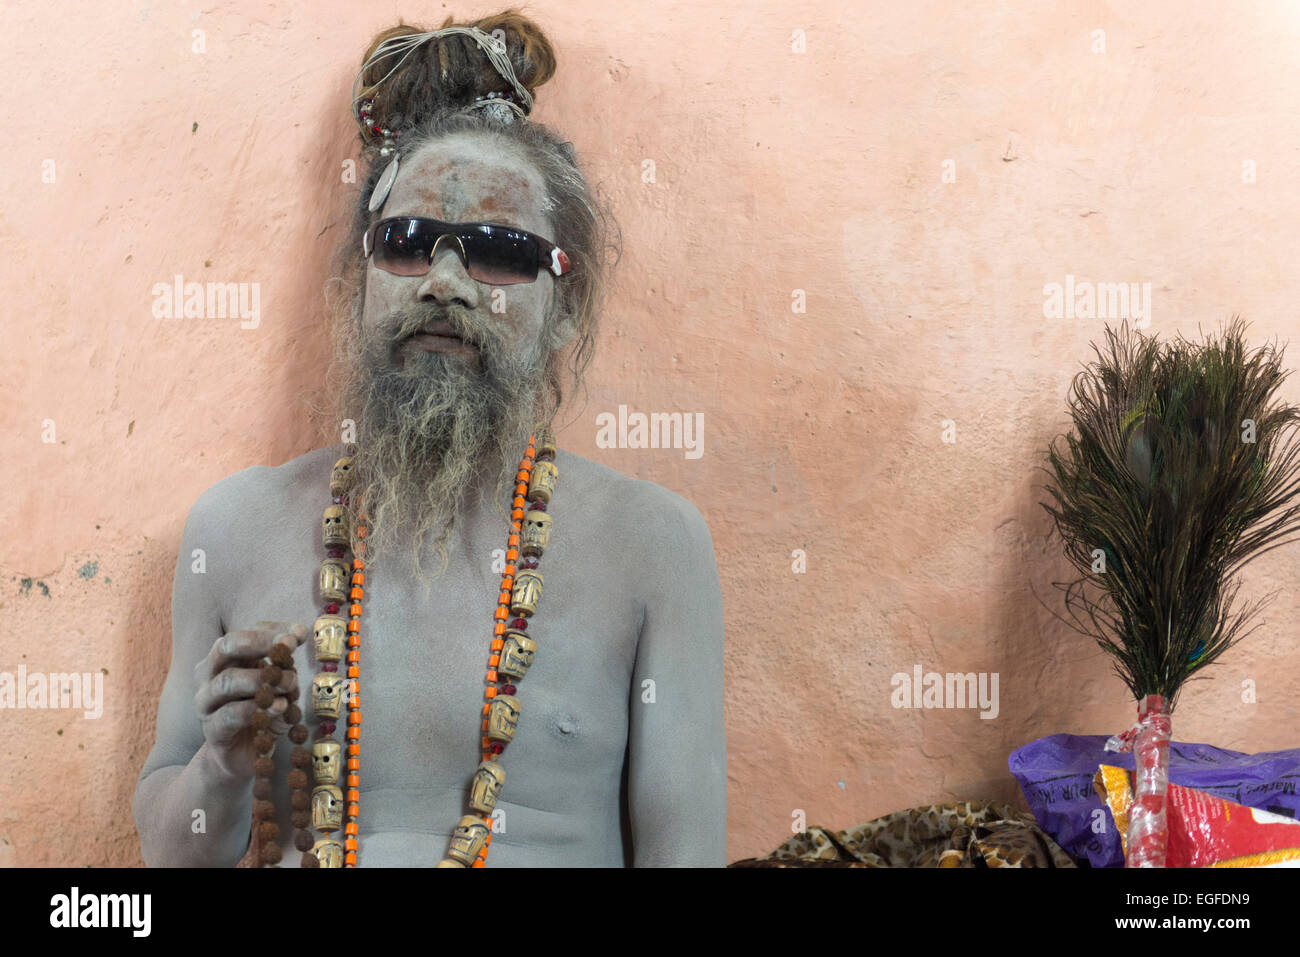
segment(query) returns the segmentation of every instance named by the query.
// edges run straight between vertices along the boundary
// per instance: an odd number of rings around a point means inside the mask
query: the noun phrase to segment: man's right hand
[[[195,668],[195,707],[202,726],[207,747],[218,768],[230,777],[246,781],[252,778],[255,757],[253,730],[250,725],[253,714],[259,710],[253,698],[262,686],[261,663],[275,643],[284,644],[292,654],[311,631],[298,623],[261,621],[255,628],[228,633],[216,640],[208,654]],[[298,686],[296,670],[284,669],[277,689],[285,693],[275,698],[270,710],[272,721],[269,730],[277,736],[290,728],[283,718],[291,699],[297,697]]]

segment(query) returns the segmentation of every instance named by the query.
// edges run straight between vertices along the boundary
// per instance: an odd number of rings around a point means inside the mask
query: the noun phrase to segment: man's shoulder
[[[571,495],[574,507],[591,515],[594,520],[605,527],[618,527],[633,541],[673,548],[693,541],[711,544],[707,523],[697,507],[686,497],[650,480],[633,478],[602,464],[560,448],[557,454],[556,463],[559,473],[556,497]]]
[[[217,480],[200,494],[190,512],[190,522],[211,526],[227,525],[235,514],[268,512],[272,514],[279,513],[287,496],[316,484],[327,489],[331,467],[340,455],[338,446],[315,449],[277,466],[256,465],[247,467]]]

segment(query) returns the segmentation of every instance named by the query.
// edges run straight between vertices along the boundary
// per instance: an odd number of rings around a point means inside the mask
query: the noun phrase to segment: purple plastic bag
[[[1104,751],[1107,735],[1056,734],[1031,742],[1010,754],[1009,769],[1017,780],[1038,823],[1067,853],[1096,867],[1123,867],[1121,838],[1091,781],[1101,763],[1134,770],[1134,754]],[[1170,783],[1196,789],[1229,801],[1294,818],[1300,818],[1300,750],[1278,751],[1249,755],[1204,744],[1176,742],[1170,744]]]

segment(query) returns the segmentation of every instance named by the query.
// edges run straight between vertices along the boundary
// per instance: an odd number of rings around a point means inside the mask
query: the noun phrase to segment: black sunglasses
[[[498,285],[532,282],[537,278],[539,267],[545,267],[558,278],[572,268],[568,256],[554,243],[515,227],[483,223],[451,223],[429,218],[403,216],[385,219],[373,224],[363,236],[364,256],[373,254],[376,267],[399,276],[422,276],[428,272],[439,243],[445,237],[450,238],[470,277],[481,282]]]

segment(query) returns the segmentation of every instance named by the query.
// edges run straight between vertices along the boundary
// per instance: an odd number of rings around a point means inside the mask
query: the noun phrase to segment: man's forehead
[[[514,150],[495,148],[495,144],[481,139],[447,138],[436,142],[402,160],[397,180],[383,209],[384,217],[405,215],[426,216],[452,222],[493,221],[516,225],[528,231],[545,232],[546,220],[542,211],[544,191],[539,175],[529,162]]]

